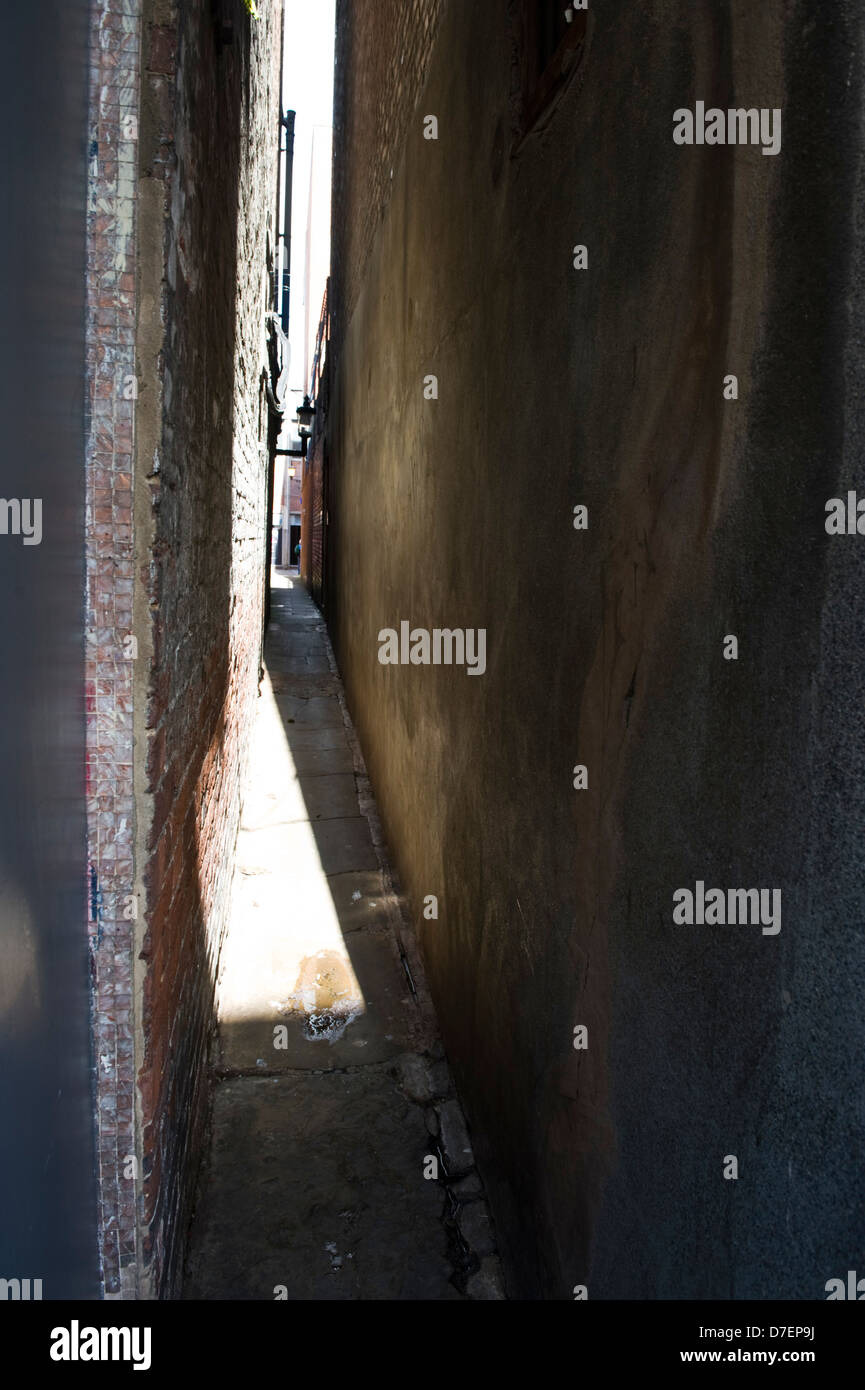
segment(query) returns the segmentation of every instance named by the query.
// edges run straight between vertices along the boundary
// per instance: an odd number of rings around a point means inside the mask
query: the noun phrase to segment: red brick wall
[[[258,683],[266,491],[266,411],[261,410],[260,377],[266,358],[263,332],[267,301],[267,226],[275,208],[276,139],[278,130],[279,26],[273,7],[263,6],[260,21],[250,21],[239,2],[221,6],[234,38],[219,51],[209,5],[199,0],[182,7],[175,33],[154,27],[150,59],[170,69],[176,42],[173,161],[168,189],[162,356],[163,424],[159,459],[140,461],[149,470],[153,528],[148,590],[152,611],[153,656],[147,707],[147,781],[152,817],[146,841],[146,915],[142,1087],[145,1247],[157,1270],[158,1287],[170,1291],[178,1275],[177,1258],[188,1222],[208,1103],[207,1072],[216,966],[227,910],[244,767]]]
[[[322,604],[323,566],[323,491],[324,435],[320,432],[315,439],[304,467],[302,526],[303,525],[302,576],[311,595],[318,604]]]
[[[140,24],[132,0],[102,0],[118,12],[97,17],[91,117],[107,157],[91,165],[91,389],[97,406],[91,443],[89,592],[91,628],[90,851],[100,893],[94,937],[104,1276],[107,1294],[136,1297],[176,1293],[206,1119],[214,979],[226,914],[248,739],[256,700],[262,616],[267,420],[260,388],[267,303],[267,236],[275,212],[281,7],[266,5],[252,22],[240,0],[143,1]],[[140,120],[127,171],[111,156],[130,112]],[[116,399],[120,373],[137,376],[137,399]],[[122,1178],[125,1155],[138,1157],[140,1180]],[[123,662],[123,637],[137,637],[137,659]],[[125,221],[117,216],[120,196],[127,199]],[[141,60],[140,107],[135,80]],[[137,1076],[137,1127],[132,1123]]]

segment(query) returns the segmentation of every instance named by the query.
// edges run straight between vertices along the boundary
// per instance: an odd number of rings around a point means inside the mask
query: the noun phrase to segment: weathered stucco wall
[[[865,612],[864,538],[826,535],[824,504],[861,481],[863,316],[861,227],[862,7],[859,3],[691,4],[683,0],[596,6],[589,57],[546,128],[512,148],[514,25],[494,0],[447,6],[386,188],[345,178],[358,147],[352,104],[363,89],[359,15],[338,31],[334,230],[335,368],[330,423],[328,610],[347,693],[392,846],[416,908],[432,989],[493,1202],[513,1294],[566,1299],[582,1283],[591,1298],[823,1298],[826,1280],[858,1266],[865,1223],[860,1179],[864,873],[859,846],[865,767],[860,638]],[[674,144],[673,111],[696,103],[782,109],[782,151]],[[379,665],[377,633],[404,618],[415,627],[486,628],[488,669]],[[673,891],[702,879],[707,886],[781,888],[782,928],[673,925]],[[350,228],[369,223],[355,203],[374,195],[380,221],[364,261]],[[589,790],[573,790],[574,764],[587,765]],[[573,269],[574,244],[587,244],[588,270]],[[438,921],[421,916],[426,894],[438,895]],[[423,139],[423,116],[438,116],[438,140]],[[738,636],[739,660],[723,659],[725,635]],[[726,374],[738,376],[739,399],[723,399]],[[572,527],[576,505],[588,506],[588,531]],[[588,1026],[588,1050],[572,1047],[576,1025]],[[739,1179],[723,1179],[726,1155],[738,1157]],[[438,377],[438,400],[424,399],[426,375]]]

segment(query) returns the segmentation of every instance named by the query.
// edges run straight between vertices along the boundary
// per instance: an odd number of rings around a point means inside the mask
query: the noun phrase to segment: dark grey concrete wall
[[[415,905],[437,1009],[490,1191],[514,1295],[559,1299],[586,1283],[589,1298],[824,1298],[826,1281],[861,1265],[865,1224],[862,1183],[863,904],[865,537],[825,535],[825,501],[864,484],[862,378],[862,3],[694,4],[687,0],[598,5],[581,87],[573,84],[546,129],[511,150],[513,30],[495,0],[448,6],[361,283],[334,286],[353,312],[338,343],[330,427],[330,616],[342,673],[392,847]],[[673,144],[673,110],[696,103],[783,109],[782,152]],[[377,632],[404,619],[419,627],[487,628],[487,671],[378,664]],[[673,925],[673,892],[700,879],[709,886],[781,888],[782,929]],[[336,169],[353,158],[351,124],[337,128]],[[438,115],[439,141],[423,140],[422,115]],[[423,895],[439,896],[439,920],[422,919]],[[589,270],[572,269],[574,244],[588,244]],[[588,765],[589,790],[572,789],[574,764]],[[739,661],[723,660],[724,635],[738,635]],[[739,400],[723,400],[725,374],[739,376]],[[589,1027],[588,1051],[571,1047],[576,1024]],[[588,506],[589,530],[573,530],[572,509]],[[423,377],[438,376],[439,400],[424,400]],[[738,1157],[739,1179],[723,1179],[725,1155]],[[335,262],[347,213],[336,203]]]

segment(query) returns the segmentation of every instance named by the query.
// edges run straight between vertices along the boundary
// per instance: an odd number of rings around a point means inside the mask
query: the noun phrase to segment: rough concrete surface
[[[402,909],[364,789],[365,772],[347,719],[321,616],[303,590],[277,574],[262,686],[237,851],[231,913],[218,981],[219,1059],[212,1120],[212,1147],[193,1224],[185,1299],[367,1299],[426,1300],[504,1297],[493,1234],[459,1102],[456,1098]],[[430,1136],[428,1118],[441,1112],[441,1139]],[[438,1177],[423,1176],[429,1158],[438,1165]],[[468,1173],[475,1183],[470,1189],[453,1186]]]
[[[521,6],[483,0],[444,8],[426,75],[382,191],[355,178],[366,71],[359,9],[338,39],[332,368],[325,607],[346,692],[394,857],[421,935],[428,978],[494,1214],[510,1286],[523,1298],[568,1299],[579,1282],[592,1298],[823,1298],[827,1279],[857,1267],[865,1239],[862,1163],[865,862],[860,848],[865,780],[862,656],[865,592],[862,537],[825,533],[825,502],[863,484],[863,5],[850,2],[592,4],[591,46],[580,73],[543,126],[521,133],[513,77]],[[696,883],[781,889],[782,930],[675,925],[672,893]],[[378,632],[406,620],[418,628],[484,628],[488,669],[477,679],[452,666],[380,665]],[[782,147],[675,145],[672,113],[697,103],[783,112]],[[424,140],[424,114],[436,113],[439,139]],[[725,635],[738,636],[739,660],[724,660]],[[725,1155],[738,1156],[739,1179],[724,1180]],[[435,922],[420,912],[426,894],[439,897]],[[574,269],[574,244],[588,247],[587,269]],[[573,788],[575,764],[587,766],[588,789]],[[738,399],[724,399],[725,375],[738,376]],[[573,1049],[574,1026],[587,1027],[588,1048]],[[368,257],[357,252],[362,228],[373,227]],[[576,505],[588,507],[588,529],[573,528]]]

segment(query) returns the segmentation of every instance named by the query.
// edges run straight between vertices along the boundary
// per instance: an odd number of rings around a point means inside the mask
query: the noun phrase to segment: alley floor
[[[373,802],[321,615],[296,578],[275,570],[270,627],[237,853],[231,914],[221,962],[218,992],[219,1039],[211,1140],[192,1229],[184,1299],[394,1300],[493,1299],[504,1297],[494,1239],[462,1112],[453,1088],[405,907],[394,886]]]

